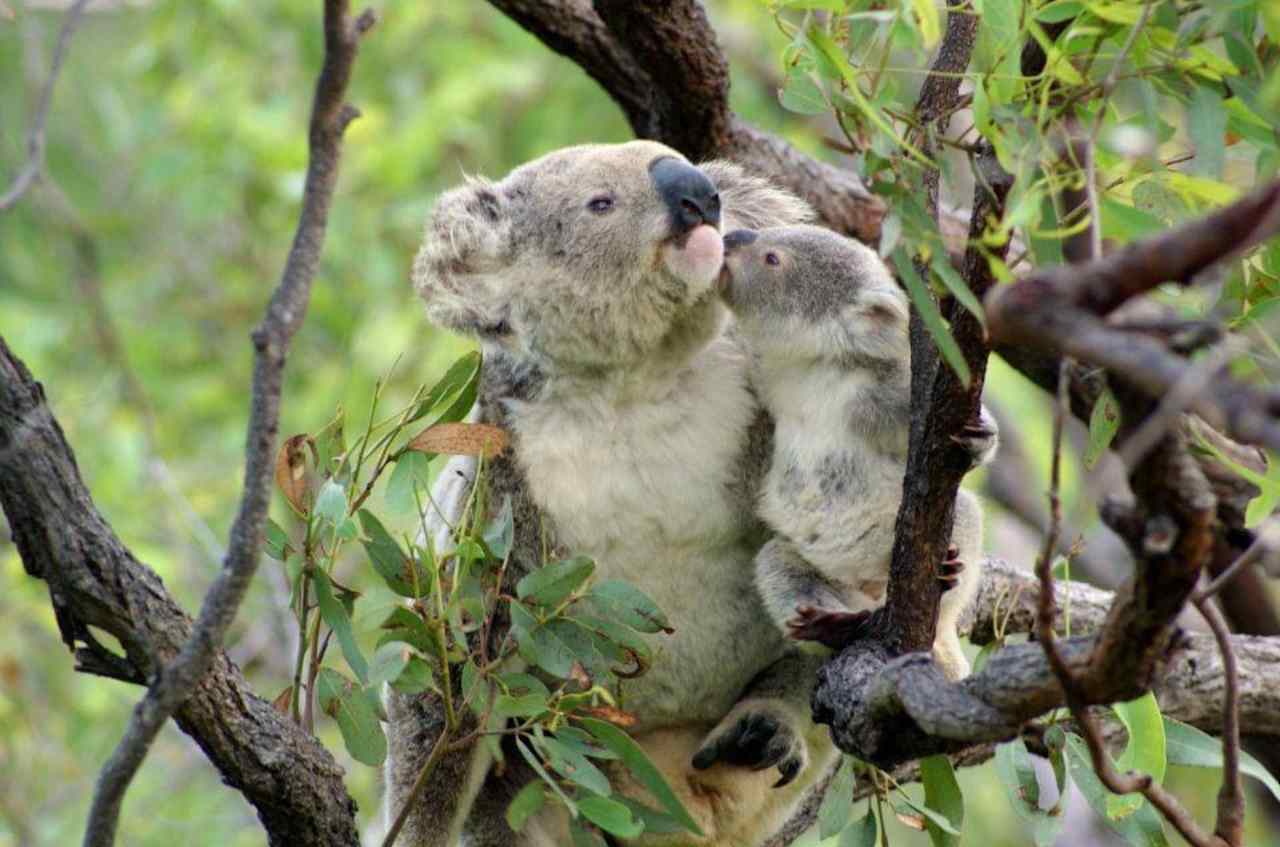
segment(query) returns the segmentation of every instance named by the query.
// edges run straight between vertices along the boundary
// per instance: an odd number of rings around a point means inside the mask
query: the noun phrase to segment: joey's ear
[[[906,327],[909,320],[909,309],[905,295],[896,288],[871,288],[861,292],[854,307],[864,316],[863,320],[870,320],[879,325],[890,327],[897,326]]]
[[[875,359],[896,360],[909,356],[908,320],[909,309],[905,295],[895,289],[871,288],[859,294],[858,300],[841,309],[839,324],[839,343],[850,353]]]
[[[699,166],[716,186],[721,198],[724,232],[730,232],[737,229],[761,229],[769,227],[792,225],[809,222],[814,216],[810,206],[798,197],[764,179],[749,175],[738,165],[725,160],[717,160],[704,163]]]
[[[423,243],[414,261],[412,277],[415,288],[426,304],[429,318],[435,323],[468,334],[484,337],[499,334],[506,325],[507,298],[502,295],[500,275],[512,262],[511,235],[512,226],[510,202],[499,185],[480,178],[469,178],[465,184],[440,196],[427,223]]]

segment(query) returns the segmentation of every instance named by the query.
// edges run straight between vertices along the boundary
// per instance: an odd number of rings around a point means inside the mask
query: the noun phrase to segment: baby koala
[[[837,648],[850,642],[871,611],[884,603],[907,456],[910,413],[910,355],[907,299],[873,249],[813,225],[737,231],[725,235],[725,262],[718,284],[721,296],[736,317],[737,330],[752,358],[754,384],[776,424],[774,453],[761,498],[761,516],[779,534],[756,555],[756,584],[769,613],[788,636]],[[944,584],[933,654],[948,677],[957,680],[970,672],[956,632],[959,616],[976,591],[982,540],[982,508],[974,495],[961,489],[957,498],[951,549],[939,572]],[[967,430],[962,442],[978,466],[994,453],[997,437],[993,420],[983,409],[982,419]]]

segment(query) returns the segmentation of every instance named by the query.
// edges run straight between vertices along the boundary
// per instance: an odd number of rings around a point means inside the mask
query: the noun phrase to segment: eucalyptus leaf
[[[949,822],[954,831],[958,832],[962,830],[965,813],[963,795],[950,760],[945,755],[934,755],[919,761],[920,772],[925,792],[925,805]],[[959,847],[960,835],[946,832],[932,820],[926,820],[926,825],[933,847]]]
[[[386,756],[387,744],[378,716],[361,688],[331,668],[321,668],[316,679],[316,691],[317,701],[322,711],[336,720],[348,751],[357,761],[370,766],[381,765]]]
[[[966,386],[970,383],[971,373],[967,362],[941,315],[934,297],[920,277],[912,261],[900,247],[893,255],[894,263],[904,283],[911,301],[920,315],[926,328],[943,358],[956,374],[961,383]]]
[[[546,794],[543,784],[538,781],[532,781],[522,788],[508,806],[505,815],[506,820],[511,829],[516,832],[521,831],[529,819],[540,811],[545,804]]]
[[[355,639],[349,614],[340,602],[335,598],[329,578],[325,572],[317,569],[311,573],[321,617],[335,634],[345,658],[362,685],[368,685],[368,665]]]
[[[676,796],[661,773],[644,752],[624,731],[609,723],[591,718],[578,718],[581,726],[607,748],[614,752],[639,784],[644,787],[664,811],[670,815],[690,832],[700,837],[704,834]]]
[[[852,759],[845,756],[836,774],[824,795],[818,814],[818,823],[819,837],[824,840],[835,836],[845,829],[851,817],[853,804],[852,796],[855,778]]]

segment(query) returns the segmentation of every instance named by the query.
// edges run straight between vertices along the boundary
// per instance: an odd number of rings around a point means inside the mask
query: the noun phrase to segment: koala
[[[714,287],[722,264],[724,229],[799,224],[812,214],[800,200],[723,161],[696,167],[666,145],[637,142],[565,148],[523,165],[499,181],[473,179],[437,199],[412,273],[432,322],[478,340],[485,358],[476,417],[507,429],[511,444],[485,468],[490,503],[512,502],[517,536],[504,576],[512,585],[551,554],[580,553],[594,557],[599,579],[623,578],[654,598],[670,619],[674,633],[653,636],[655,658],[647,674],[621,683],[616,695],[638,722],[629,731],[661,769],[706,838],[642,836],[639,844],[759,845],[780,828],[829,772],[837,757],[826,729],[812,724],[809,701],[818,662],[782,637],[753,588],[753,559],[769,534],[755,511],[755,495],[771,455],[771,423],[749,384],[747,359]],[[535,776],[514,752],[496,769],[484,744],[444,755],[403,830],[402,843],[418,845],[559,845],[570,843],[556,810],[546,810],[518,835],[508,829],[502,812],[516,792]],[[397,814],[444,724],[436,696],[388,693],[387,813]],[[442,470],[432,495],[440,510],[423,518],[441,550],[449,550],[449,530],[475,477],[475,461],[458,456]],[[614,784],[639,793],[620,772]]]
[[[773,460],[761,493],[761,515],[777,534],[756,557],[756,585],[773,621],[790,637],[838,648],[848,643],[872,610],[883,604],[907,457],[910,410],[910,355],[907,299],[873,249],[820,227],[799,225],[754,231],[738,230],[725,235],[725,263],[717,285],[753,358],[753,381],[776,424]],[[951,550],[940,570],[943,588],[934,653],[945,674],[956,680],[970,671],[955,631],[958,617],[977,591],[982,534],[982,512],[976,496],[962,489],[957,498]],[[989,458],[997,446],[994,420],[984,412],[983,419],[966,431],[963,443],[977,465]]]

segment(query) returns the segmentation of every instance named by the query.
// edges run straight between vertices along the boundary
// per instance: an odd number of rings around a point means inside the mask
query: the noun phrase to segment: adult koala
[[[706,835],[699,845],[758,845],[777,831],[835,758],[826,729],[811,723],[808,704],[815,659],[790,650],[753,590],[753,557],[765,537],[753,509],[758,483],[769,455],[770,427],[748,385],[745,356],[726,328],[726,313],[713,289],[722,261],[721,230],[791,224],[810,216],[802,202],[725,162],[695,168],[674,150],[650,141],[566,148],[524,165],[497,183],[474,179],[438,199],[413,271],[432,321],[479,339],[486,355],[478,416],[509,429],[513,446],[487,469],[492,503],[511,495],[518,538],[506,574],[513,581],[542,563],[544,549],[593,555],[601,577],[626,579],[655,599],[670,619],[675,634],[656,637],[652,669],[623,687],[624,707],[639,719],[632,733],[661,768]],[[443,759],[407,823],[403,844],[492,846],[568,844],[562,819],[548,813],[515,836],[503,821],[506,804],[533,775],[518,755],[508,756],[500,776],[481,745]],[[389,718],[388,811],[398,812],[443,723],[434,697],[391,694],[386,705]],[[459,510],[475,470],[471,460],[458,458],[443,469],[434,499],[446,514]],[[447,544],[448,526],[438,518],[431,529]]]

